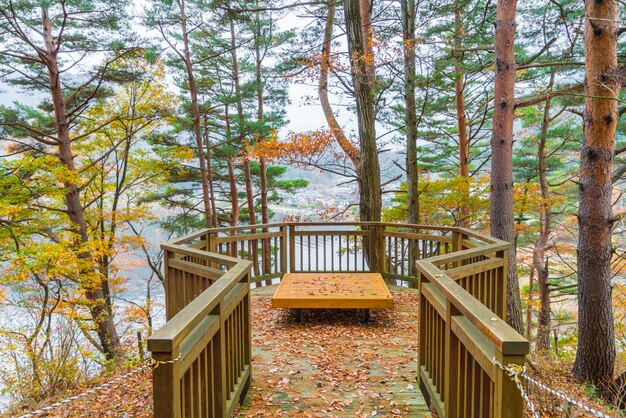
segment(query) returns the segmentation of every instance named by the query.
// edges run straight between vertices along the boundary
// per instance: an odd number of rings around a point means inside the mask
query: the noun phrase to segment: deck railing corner
[[[148,340],[148,348],[156,360],[165,362],[154,370],[154,411],[156,417],[228,417],[251,383],[251,362],[250,287],[276,283],[287,272],[379,272],[387,281],[409,287],[419,287],[418,378],[422,392],[441,417],[522,417],[521,394],[498,364],[523,364],[529,348],[526,340],[506,324],[506,274],[509,244],[484,234],[462,228],[378,222],[312,223],[286,223],[206,229],[161,245],[164,251],[166,313],[167,323]]]

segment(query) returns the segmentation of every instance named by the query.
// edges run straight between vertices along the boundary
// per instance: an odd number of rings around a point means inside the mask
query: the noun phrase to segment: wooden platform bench
[[[354,309],[365,310],[365,321],[369,321],[369,309],[386,309],[393,308],[393,300],[390,292],[382,276],[378,273],[286,273],[281,281],[272,299],[272,308],[287,308],[296,309],[296,316],[299,321],[301,309]]]

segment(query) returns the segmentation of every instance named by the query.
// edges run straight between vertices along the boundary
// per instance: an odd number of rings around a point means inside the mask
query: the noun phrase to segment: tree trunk
[[[417,141],[417,122],[415,88],[416,88],[415,75],[415,0],[401,0],[401,5],[403,32],[404,72],[405,81],[404,85],[405,105],[406,143],[407,200],[407,222],[414,224],[419,224],[419,214],[418,175],[416,141]]]
[[[256,17],[255,34],[255,68],[257,103],[257,120],[261,126],[264,119],[264,104],[263,93],[264,87],[262,83],[262,59],[260,48],[261,29],[260,16],[260,12],[256,12]],[[259,172],[261,209],[261,224],[269,224],[268,190],[267,169],[264,157],[259,157]],[[271,272],[271,248],[269,240],[262,240],[262,274],[268,274]],[[271,280],[266,280],[265,285],[271,285]],[[262,232],[268,232],[268,228],[263,228]],[[256,6],[258,7],[260,3],[256,0]],[[262,126],[263,132],[265,132],[265,128]]]
[[[333,136],[338,144],[354,165],[357,172],[357,176],[359,176],[360,162],[360,155],[359,151],[348,139],[345,135],[343,130],[339,125],[333,112],[332,107],[328,98],[328,77],[330,66],[331,45],[335,12],[336,8],[335,4],[335,0],[329,0],[327,16],[325,26],[322,53],[320,65],[320,77],[318,87],[318,93],[324,115]],[[359,182],[359,193],[360,191],[360,180]]]
[[[259,164],[260,168],[260,176],[261,198],[262,203],[261,214],[261,221],[264,225],[269,223],[268,194],[267,169],[266,164],[264,159],[260,158]]]
[[[235,27],[233,18],[231,16],[230,20],[231,52],[233,77],[235,93],[235,100],[238,117],[238,137],[242,140],[244,139],[245,125],[245,121],[243,109],[240,82],[239,65],[237,55],[237,48]],[[249,225],[254,225],[257,223],[251,172],[250,167],[250,162],[244,149],[243,168],[244,182],[246,193],[246,199],[248,210],[248,221]],[[249,256],[251,260],[257,260],[258,254],[257,241],[251,241],[249,248],[250,252]],[[255,276],[259,276],[259,268],[258,263],[253,262],[253,269]]]
[[[577,258],[578,274],[578,323],[579,340],[573,372],[578,379],[591,382],[600,387],[609,383],[612,378],[616,351],[611,299],[611,233],[613,222],[611,194],[612,190],[611,178],[616,127],[618,119],[617,102],[620,86],[617,58],[617,43],[616,24],[619,18],[618,3],[613,0],[585,0],[585,47],[586,95],[584,117],[584,141],[582,146],[579,182],[579,211],[578,216],[579,234]]]
[[[185,4],[184,0],[178,0],[181,22],[182,37],[184,49],[184,61],[187,73],[192,111],[194,130],[194,135],[196,142],[201,179],[201,185],[202,191],[206,226],[210,229],[212,222],[208,179],[207,174],[207,166],[205,161],[203,141],[200,127],[201,120],[198,101],[198,97],[192,61],[190,56],[189,39],[187,27],[187,20],[185,10]]]
[[[495,48],[494,116],[493,131],[491,143],[492,157],[490,211],[491,233],[494,237],[510,242],[512,246],[509,251],[507,278],[507,322],[519,332],[523,333],[520,292],[516,268],[516,251],[514,239],[514,221],[512,155],[514,112],[514,87],[516,67],[514,49],[516,0],[498,0],[497,7],[496,24],[494,44]]]
[[[359,4],[361,23],[361,30],[363,42],[363,48],[365,60],[365,64],[367,76],[367,81],[371,89],[375,83],[375,70],[373,46],[372,19],[372,4],[373,0],[359,0]]]
[[[244,157],[243,161],[244,177],[246,193],[247,202],[249,218],[249,225],[256,225],[256,214],[254,198],[254,192],[252,184],[252,178],[249,159]]]
[[[256,82],[257,104],[257,122],[264,122],[264,106],[262,76],[262,59],[260,49],[260,39],[257,39],[255,43],[255,72]],[[265,224],[269,223],[268,195],[267,170],[266,164],[264,159],[262,156],[259,160],[260,194],[261,202],[261,223]],[[261,28],[259,12],[256,12],[256,31],[255,36],[259,38],[261,37]],[[258,0],[256,3],[258,8]]]
[[[231,210],[230,225],[234,227],[238,225],[239,217],[239,209],[238,194],[236,178],[234,164],[234,158],[231,154],[227,158],[227,162],[229,182],[230,194]]]
[[[539,289],[540,306],[538,317],[537,340],[537,349],[546,351],[550,349],[550,327],[551,317],[550,302],[549,273],[548,264],[545,252],[551,232],[552,213],[550,199],[550,193],[547,178],[546,159],[545,148],[550,120],[550,114],[551,100],[549,97],[545,105],[538,147],[538,161],[539,177],[542,200],[540,212],[540,232],[533,253],[533,260],[537,273]],[[547,91],[551,91],[554,83],[554,72],[552,72]]]
[[[529,290],[527,303],[526,322],[526,339],[531,341],[532,331],[532,314],[533,310],[534,290],[534,280],[535,270],[534,266],[530,269],[529,286]]]
[[[46,46],[45,61],[48,69],[49,83],[56,125],[58,146],[58,156],[61,163],[69,170],[73,172],[77,171],[74,161],[68,118],[58,64],[55,40],[52,34],[52,25],[49,18],[47,9],[42,8],[43,37]],[[107,305],[104,290],[105,283],[100,279],[95,283],[87,283],[95,274],[94,269],[87,269],[83,275],[87,278],[86,282],[79,284],[89,302],[89,309],[99,341],[100,347],[107,359],[121,361],[124,355],[111,311]],[[74,182],[66,181],[63,186],[66,190],[65,203],[70,222],[75,226],[79,241],[75,243],[77,247],[88,242],[89,238],[78,186]],[[92,257],[88,252],[82,252],[78,256],[87,260]]]
[[[332,134],[339,146],[354,165],[359,196],[361,196],[363,188],[362,179],[361,152],[345,135],[344,131],[339,125],[333,112],[332,107],[328,98],[328,76],[330,68],[330,63],[332,34],[336,7],[335,0],[330,0],[329,2],[326,22],[325,26],[321,61],[320,64],[320,77],[318,87],[318,92],[323,112]]]
[[[231,17],[229,24],[230,24],[231,46],[231,57],[235,95],[235,100],[238,118],[238,136],[242,141],[244,137],[245,122],[242,102],[237,52],[236,35],[234,22]],[[256,224],[256,213],[254,203],[254,196],[252,184],[249,158],[243,158],[244,181],[245,185],[249,219],[249,224],[252,225]]]
[[[234,156],[230,149],[227,149],[227,164],[230,194],[229,199],[231,206],[231,210],[230,225],[234,227],[238,225],[239,221],[239,206],[237,182],[234,163]],[[227,142],[231,142],[232,134],[229,111],[229,107],[228,103],[225,107],[225,118]],[[233,231],[231,235],[236,235],[236,231]]]
[[[462,59],[462,51],[461,53],[462,41],[461,6],[459,0],[455,1],[455,16],[454,53],[455,87],[456,109],[459,140],[459,165],[460,175],[463,180],[469,179],[469,141],[467,131],[467,125],[465,113],[464,84],[463,70],[461,65]],[[467,205],[463,203],[459,209],[458,225],[462,227],[468,226],[469,222],[470,209]],[[461,184],[462,192],[465,198],[464,202],[467,202],[469,195],[469,182],[465,182]]]
[[[359,0],[344,0],[344,8],[349,54],[351,58],[351,67],[353,86],[356,98],[356,107],[358,122],[358,129],[360,141],[360,173],[361,189],[359,207],[360,221],[379,221],[381,217],[381,210],[382,206],[380,172],[375,127],[375,110],[372,95],[372,87],[368,81],[367,67],[363,59],[366,53],[364,45]]]
[[[218,227],[217,213],[215,195],[213,175],[212,164],[212,151],[211,147],[209,134],[207,126],[206,115],[205,118],[205,122],[204,137],[206,153],[206,157],[207,177],[209,189],[212,224],[214,227]]]

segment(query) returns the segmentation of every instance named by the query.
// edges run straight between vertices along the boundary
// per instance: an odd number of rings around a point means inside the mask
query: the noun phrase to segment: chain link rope
[[[524,388],[522,383],[522,379],[552,395],[580,408],[598,418],[610,418],[609,416],[582,403],[568,396],[561,392],[555,390],[527,375],[525,366],[513,365],[506,366],[502,364],[494,358],[494,363],[504,371],[514,382],[528,406],[533,417],[536,418],[541,418],[541,414],[536,410],[534,405]],[[156,360],[152,357],[148,358],[142,366],[112,380],[74,396],[68,398],[35,411],[24,414],[19,418],[28,418],[35,417],[97,392],[108,388],[119,382],[146,370],[150,369],[155,370],[160,364],[174,364],[180,360],[181,356],[179,353],[178,357],[172,360],[162,361]]]
[[[179,361],[181,357],[180,353],[178,357],[172,360],[163,361],[155,360],[154,358],[150,357],[139,367],[125,374],[86,391],[42,408],[22,415],[18,418],[27,418],[36,417],[43,414],[46,414],[53,410],[90,395],[96,392],[109,388],[115,384],[139,373],[144,372],[150,369],[155,370],[160,364],[173,364]]]
[[[506,373],[514,382],[519,389],[524,400],[527,404],[534,418],[541,418],[541,414],[536,411],[533,403],[528,396],[521,382],[521,378],[525,380],[529,383],[556,397],[561,399],[571,405],[575,405],[585,411],[597,418],[610,418],[609,416],[582,403],[562,393],[551,388],[526,374],[526,366],[512,365],[505,366],[494,358],[493,360],[496,365],[506,372]]]

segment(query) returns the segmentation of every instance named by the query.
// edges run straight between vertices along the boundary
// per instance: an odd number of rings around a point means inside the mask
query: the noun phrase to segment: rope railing
[[[83,392],[34,411],[29,412],[20,416],[19,418],[30,418],[48,414],[55,409],[59,408],[100,391],[110,388],[116,384],[129,378],[137,374],[145,372],[151,369],[156,369],[161,364],[172,364],[180,360],[180,356],[174,360],[164,361],[159,361],[149,357],[141,366],[134,369],[123,375]]]
[[[507,374],[515,384],[519,390],[529,410],[534,418],[541,418],[542,416],[535,406],[533,402],[522,384],[522,379],[526,381],[527,383],[536,387],[551,395],[564,401],[569,405],[574,405],[591,415],[598,418],[610,418],[609,416],[598,410],[590,407],[575,399],[561,392],[551,388],[543,383],[529,376],[526,372],[526,366],[512,365],[503,365],[494,358],[493,362]]]

